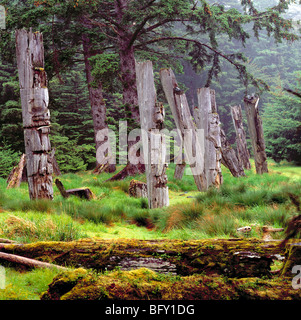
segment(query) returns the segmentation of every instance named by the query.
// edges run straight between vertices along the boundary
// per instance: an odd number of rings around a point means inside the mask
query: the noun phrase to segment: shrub
[[[0,178],[7,178],[7,177],[13,168],[18,162],[20,159],[20,153],[18,153],[9,148],[11,146],[3,147],[0,146]]]

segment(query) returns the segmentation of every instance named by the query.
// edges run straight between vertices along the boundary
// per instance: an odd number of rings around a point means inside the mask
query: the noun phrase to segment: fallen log
[[[10,243],[15,243],[17,242],[9,239],[0,238],[0,243],[7,243],[5,244]]]
[[[28,258],[12,254],[4,253],[5,252],[0,252],[0,261],[7,261],[13,263],[19,264],[32,268],[51,268],[49,269],[55,268],[65,270],[67,270],[67,268],[49,263],[45,262],[43,262]]]
[[[57,180],[56,178],[55,183],[61,194],[64,198],[68,198],[71,195],[78,196],[76,197],[83,198],[89,200],[93,199],[93,195],[92,191],[88,188],[79,188],[66,190],[64,187],[62,183],[58,178]]]
[[[142,267],[163,273],[171,273],[179,275],[190,275],[196,273],[222,274],[231,277],[234,273],[236,277],[268,276],[270,272],[270,267],[273,260],[279,260],[283,259],[285,248],[279,246],[280,241],[267,241],[255,239],[213,239],[185,241],[179,240],[141,240],[129,239],[107,240],[93,238],[69,242],[43,242],[20,245],[7,244],[2,246],[1,252],[10,253],[59,265],[68,266],[90,268],[101,271],[112,270],[117,267],[122,270],[137,269]],[[242,256],[243,260],[238,273],[237,258]]]

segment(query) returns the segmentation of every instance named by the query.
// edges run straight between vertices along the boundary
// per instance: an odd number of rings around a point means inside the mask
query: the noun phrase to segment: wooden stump
[[[238,151],[237,155],[239,160],[242,164],[244,168],[244,169],[248,170],[251,169],[251,165],[249,160],[250,156],[249,152],[247,148],[246,136],[245,131],[243,125],[243,120],[241,107],[240,105],[238,106],[232,106],[231,109],[231,113],[234,126],[236,134],[236,139],[237,151]]]
[[[161,208],[169,205],[169,196],[168,191],[166,169],[167,169],[166,158],[166,149],[165,136],[160,131],[163,127],[164,118],[165,116],[163,104],[157,103],[156,91],[154,83],[153,69],[151,60],[146,62],[136,63],[137,89],[141,123],[143,148],[144,157],[147,181],[147,188],[149,208]]]
[[[148,198],[147,188],[147,184],[140,181],[135,180],[131,180],[129,188],[129,195],[133,197],[140,198]]]
[[[244,105],[246,113],[248,124],[249,132],[251,139],[256,169],[256,173],[259,174],[268,173],[267,158],[265,148],[265,144],[263,132],[262,122],[260,117],[258,108],[259,98],[254,96],[248,96],[244,98]]]
[[[49,138],[50,126],[50,113],[48,107],[49,100],[47,84],[47,76],[44,67],[44,57],[43,36],[38,32],[33,33],[31,29],[28,33],[25,29],[16,31],[16,53],[18,66],[22,112],[25,146],[25,150],[27,162],[27,173],[30,199],[53,199],[52,174],[53,173],[51,147]]]

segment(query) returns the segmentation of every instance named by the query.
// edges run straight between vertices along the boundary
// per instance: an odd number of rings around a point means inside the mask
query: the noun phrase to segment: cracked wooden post
[[[206,185],[205,176],[202,174],[204,169],[204,151],[202,130],[196,130],[185,94],[180,90],[172,69],[162,69],[160,72],[160,76],[163,89],[174,118],[177,128],[180,132],[184,147],[186,163],[190,165],[191,173],[193,176],[198,190],[206,190]]]
[[[25,150],[27,162],[27,169],[28,183],[30,199],[53,199],[52,172],[53,173],[51,147],[49,138],[50,126],[50,113],[48,107],[49,100],[47,84],[47,77],[44,68],[44,59],[43,36],[38,32],[33,33],[31,29],[28,33],[25,29],[16,31],[16,53],[18,66],[22,112],[25,146]]]
[[[166,171],[167,167],[166,160],[166,151],[165,136],[159,131],[163,129],[164,115],[164,109],[163,104],[158,103],[157,100],[156,91],[154,83],[153,68],[151,60],[146,62],[136,63],[137,88],[138,94],[138,101],[139,107],[144,157],[146,170],[147,184],[147,188],[149,208],[161,208],[169,205],[169,196],[167,184],[167,178]]]
[[[255,96],[246,96],[244,99],[244,104],[248,125],[249,132],[251,140],[255,163],[256,171],[257,175],[258,174],[268,173],[267,158],[265,148],[265,144],[263,132],[262,122],[260,117],[258,108],[259,98]]]
[[[237,155],[239,160],[242,164],[244,168],[244,169],[248,170],[251,169],[251,165],[249,160],[250,156],[249,152],[247,148],[246,136],[245,131],[243,125],[243,120],[241,107],[242,106],[239,105],[235,106],[231,106],[231,114],[236,134]]]
[[[206,190],[211,186],[219,187],[222,183],[223,180],[221,170],[221,142],[220,123],[219,116],[217,112],[215,97],[215,91],[208,88],[201,88],[197,90],[198,100],[198,107],[195,111],[195,120],[197,128],[204,130],[205,138],[205,147],[204,170],[204,174],[206,177]]]

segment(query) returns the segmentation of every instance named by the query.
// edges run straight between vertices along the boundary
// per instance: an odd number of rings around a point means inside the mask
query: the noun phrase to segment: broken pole
[[[27,169],[28,183],[30,199],[53,199],[52,172],[53,172],[51,148],[49,137],[50,127],[50,113],[48,107],[49,100],[47,84],[47,77],[44,68],[44,56],[43,37],[41,33],[37,32],[33,33],[31,29],[28,33],[25,29],[16,31],[16,54],[18,67],[23,124],[24,131],[25,149],[27,164]]]
[[[246,96],[244,99],[244,104],[248,125],[249,132],[251,140],[255,163],[256,171],[257,175],[258,174],[268,173],[267,158],[265,148],[265,144],[263,132],[262,121],[260,117],[258,108],[259,98],[255,96]]]
[[[148,204],[150,209],[164,207],[169,205],[169,195],[168,191],[166,169],[167,169],[166,158],[166,150],[165,135],[159,132],[163,129],[164,115],[165,117],[163,104],[158,103],[157,100],[156,91],[154,83],[153,67],[151,61],[147,61],[145,62],[136,62],[136,69],[138,100],[142,135],[143,149],[147,181]]]

